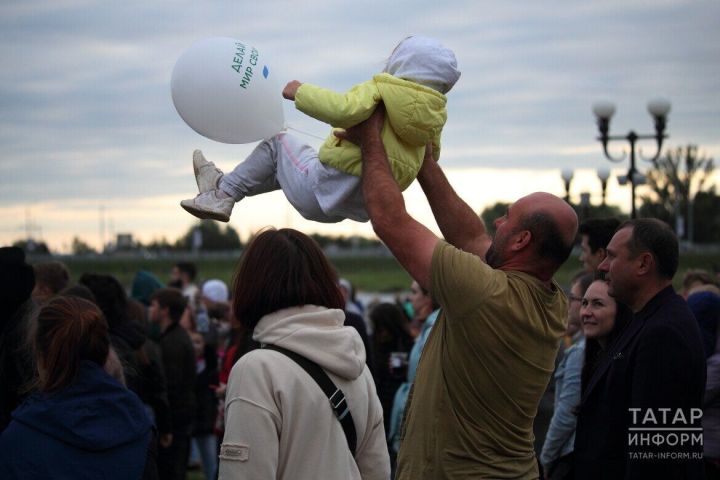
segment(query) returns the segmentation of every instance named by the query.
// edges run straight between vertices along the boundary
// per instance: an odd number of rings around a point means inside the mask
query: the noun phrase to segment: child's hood
[[[408,37],[398,44],[389,58],[384,72],[388,73],[396,77],[414,82],[433,89],[445,95],[454,85],[460,77],[460,73],[457,68],[457,61],[453,51],[443,45],[438,41],[432,38],[417,35]]]

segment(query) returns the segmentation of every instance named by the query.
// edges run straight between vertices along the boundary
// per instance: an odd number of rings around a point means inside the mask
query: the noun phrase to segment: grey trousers
[[[317,152],[313,148],[292,135],[282,132],[260,143],[246,159],[221,178],[219,187],[234,198],[236,202],[244,198],[281,189],[292,206],[306,219],[326,223],[334,223],[348,218],[359,221],[367,221],[368,217],[365,211],[360,178],[339,171],[320,162]]]

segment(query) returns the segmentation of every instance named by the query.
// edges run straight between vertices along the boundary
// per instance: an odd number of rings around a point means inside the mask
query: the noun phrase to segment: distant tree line
[[[668,150],[665,155],[656,160],[647,174],[647,183],[650,193],[641,197],[641,205],[638,211],[638,217],[653,217],[663,220],[675,230],[678,237],[694,243],[705,244],[720,242],[720,198],[716,190],[717,186],[710,183],[714,169],[714,160],[699,152],[698,146],[693,145]],[[616,206],[598,205],[580,205],[572,204],[581,221],[587,218],[609,217],[613,216],[622,219],[627,219],[628,215],[622,213]],[[495,233],[494,220],[504,215],[509,203],[498,202],[484,209],[480,214],[491,234]]]
[[[191,227],[174,242],[170,242],[166,238],[156,239],[146,243],[134,240],[131,244],[120,247],[113,245],[105,249],[104,253],[138,251],[153,253],[185,252],[194,250],[207,252],[241,250],[244,245],[235,229],[229,225],[222,226],[217,222],[209,220],[204,220]],[[378,240],[355,236],[335,236],[316,234],[309,235],[323,248],[333,245],[340,249],[364,248],[375,247],[381,245]],[[45,242],[30,240],[22,240],[13,243],[30,254],[47,255],[52,253]],[[92,255],[101,253],[79,237],[74,237],[71,243],[71,254],[76,255]]]

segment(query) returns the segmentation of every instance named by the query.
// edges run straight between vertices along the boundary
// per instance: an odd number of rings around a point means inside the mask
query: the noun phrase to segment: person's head
[[[203,283],[201,291],[202,293],[202,297],[207,300],[214,303],[224,303],[229,301],[229,293],[227,285],[224,281],[217,279],[211,279]]]
[[[492,243],[486,254],[486,262],[493,268],[524,271],[544,280],[549,280],[570,255],[577,230],[577,215],[567,203],[554,195],[543,192],[536,192],[520,199],[508,207],[506,214],[495,220],[496,233]]]
[[[384,72],[405,80],[411,81],[430,88],[444,94],[450,91],[459,78],[461,73],[457,70],[457,61],[453,52],[434,39],[421,36],[411,36],[405,38],[396,46],[386,64]]]
[[[97,302],[91,290],[86,286],[78,283],[78,284],[71,285],[65,288],[59,292],[59,295],[80,297],[81,298],[89,301],[97,305]]]
[[[632,319],[632,312],[626,305],[619,303],[609,294],[607,282],[600,279],[592,282],[585,292],[580,313],[586,339],[585,358],[581,376],[582,389],[585,389],[601,357],[601,352],[607,349]]]
[[[149,313],[149,317],[150,321],[167,325],[179,323],[187,307],[187,300],[178,289],[172,288],[163,288],[156,291],[151,297]]]
[[[57,296],[48,301],[39,311],[32,336],[39,377],[39,386],[41,391],[50,392],[59,390],[73,383],[77,377],[82,361],[90,361],[102,367],[106,362],[110,346],[107,323],[98,307],[89,301],[74,296]]]
[[[188,332],[191,339],[196,357],[199,358],[204,356],[205,341],[203,335],[195,331]]]
[[[33,289],[32,296],[35,301],[39,303],[43,303],[51,297],[55,295],[68,286],[70,279],[70,274],[68,269],[62,262],[56,261],[34,264],[33,268],[35,276],[35,288]]]
[[[699,287],[706,285],[710,285],[717,286],[717,283],[710,273],[701,269],[695,269],[693,270],[689,270],[684,274],[682,282],[682,296],[687,299],[691,291],[695,290]]]
[[[344,298],[346,303],[351,302],[354,298],[354,289],[352,283],[348,280],[344,278],[339,278],[338,285]]]
[[[127,316],[130,321],[137,322],[143,325],[147,325],[147,320],[148,310],[145,305],[141,302],[132,298],[129,298],[127,306]]]
[[[369,316],[373,326],[373,339],[376,344],[395,344],[406,341],[411,337],[409,330],[409,323],[406,316],[399,306],[393,303],[379,303],[370,310]]]
[[[171,286],[182,288],[194,282],[197,273],[197,267],[193,262],[181,261],[174,265],[171,271]]]
[[[338,286],[337,276],[335,271],[316,242],[306,235],[296,230],[286,228],[278,230],[271,228],[261,232],[253,238],[243,253],[235,274],[233,288],[233,308],[234,314],[247,332],[252,332],[260,319],[267,314],[286,308],[308,305],[313,305],[344,310],[345,302]]]
[[[420,286],[418,282],[414,281],[411,283],[409,299],[413,310],[414,317],[424,319],[438,307],[429,292],[429,291]]]
[[[582,329],[582,323],[580,313],[584,295],[589,286],[593,280],[593,275],[583,271],[575,275],[571,282],[571,286],[568,298],[568,322],[566,330],[566,335],[571,336],[575,335],[578,331]]]
[[[127,319],[127,296],[124,288],[116,278],[110,275],[89,273],[83,273],[79,280],[79,284],[86,286],[92,293],[98,306],[101,310],[111,329],[111,330],[124,323]]]
[[[610,335],[614,328],[617,311],[617,303],[608,293],[608,285],[606,281],[602,280],[595,280],[587,289],[582,300],[580,312],[583,330],[586,338],[596,340],[601,346],[605,346]]]
[[[580,224],[578,232],[581,238],[581,254],[579,259],[583,263],[583,267],[587,272],[592,273],[596,271],[598,266],[606,256],[606,248],[616,230],[620,224],[619,220],[615,218],[596,218],[594,219],[589,219]]]
[[[146,306],[149,306],[150,302],[150,298],[153,293],[164,286],[157,277],[150,272],[144,270],[140,270],[134,276],[131,287],[131,298],[139,301]]]
[[[609,293],[620,302],[628,305],[637,313],[656,293],[670,284],[677,270],[679,261],[679,250],[677,238],[668,225],[656,219],[643,218],[628,221],[622,224],[612,238],[607,247],[607,256],[598,267],[599,272],[604,272],[609,283]]]

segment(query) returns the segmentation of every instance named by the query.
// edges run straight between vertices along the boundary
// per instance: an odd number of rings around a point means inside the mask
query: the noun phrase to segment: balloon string
[[[292,130],[301,134],[303,134],[316,139],[320,140],[324,140],[324,138],[322,137],[317,136],[313,134],[300,130],[288,125],[286,125],[286,129]]]

